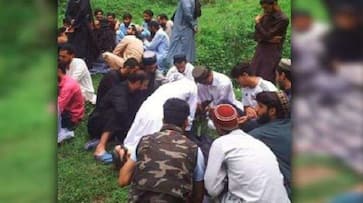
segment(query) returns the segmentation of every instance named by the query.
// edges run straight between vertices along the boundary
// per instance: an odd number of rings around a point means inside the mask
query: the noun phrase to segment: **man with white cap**
[[[242,131],[238,127],[238,118],[236,109],[231,104],[222,104],[209,111],[219,136],[213,143],[209,153],[209,157],[204,179],[205,183],[205,187],[209,195],[213,198],[217,198],[221,202],[248,202],[271,203],[289,203],[290,201],[283,184],[283,177],[280,172],[277,160],[275,156],[272,152],[265,144]]]
[[[147,89],[146,96],[150,96],[158,87],[168,82],[168,81],[163,75],[160,70],[158,70],[157,60],[156,53],[152,51],[145,51],[143,54],[142,61],[142,65],[143,65],[142,69],[144,70],[148,73],[149,79],[149,84]]]
[[[278,84],[279,88],[283,90],[289,99],[290,100],[291,100],[292,90],[292,77],[290,67],[291,69],[291,60],[289,59],[284,58],[282,59],[281,59],[278,66],[276,70],[276,83]]]

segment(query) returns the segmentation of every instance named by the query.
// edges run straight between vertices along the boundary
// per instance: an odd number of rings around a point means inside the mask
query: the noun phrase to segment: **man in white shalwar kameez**
[[[144,101],[137,113],[129,131],[124,141],[124,146],[131,152],[134,150],[142,136],[151,134],[157,132],[161,129],[163,122],[163,105],[165,101],[171,98],[177,98],[185,100],[190,106],[189,125],[185,130],[190,130],[193,119],[194,121],[194,116],[197,104],[197,87],[195,83],[181,75],[179,80],[170,82],[165,84],[161,86],[150,96]]]

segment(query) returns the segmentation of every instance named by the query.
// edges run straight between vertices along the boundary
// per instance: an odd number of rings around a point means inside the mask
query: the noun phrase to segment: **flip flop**
[[[105,164],[110,164],[114,161],[113,160],[112,154],[105,152],[101,155],[94,155],[94,157],[96,160],[101,162]]]
[[[88,141],[87,141],[84,146],[85,151],[86,150],[90,150],[94,148],[98,145],[100,140],[98,139],[92,139]]]

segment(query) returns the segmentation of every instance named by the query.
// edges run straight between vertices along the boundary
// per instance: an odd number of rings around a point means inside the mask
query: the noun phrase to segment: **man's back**
[[[250,135],[260,140],[266,144],[271,150],[275,155],[279,164],[280,169],[285,179],[285,184],[288,184],[290,188],[291,174],[291,144],[292,146],[291,140],[292,136],[290,119],[280,119],[282,120],[277,120],[263,125],[249,132]]]
[[[290,202],[283,184],[283,178],[279,170],[276,158],[269,148],[263,143],[240,130],[235,130],[230,133],[222,136],[216,139],[211,146],[207,168],[205,176],[205,185],[210,195],[215,196],[219,195],[222,191],[224,186],[224,180],[228,182],[228,192],[234,196],[247,202],[255,202],[278,203]]]
[[[84,97],[87,101],[91,101],[93,103],[95,102],[96,98],[94,94],[94,89],[91,76],[86,64],[82,59],[78,58],[73,58],[72,61],[69,66],[69,71],[68,69],[66,74],[78,82],[81,88],[82,93]]]
[[[137,59],[138,62],[141,62],[143,51],[144,53],[143,45],[142,41],[137,38],[133,35],[126,35],[115,48],[113,51],[113,54],[117,55],[125,59],[134,57],[133,58]]]
[[[67,75],[63,76],[59,85],[58,106],[59,104],[60,112],[62,113],[66,111],[70,113],[72,122],[77,123],[83,118],[84,112],[84,100],[78,83]]]
[[[161,131],[151,135],[147,135],[142,138],[138,144],[136,168],[130,192],[130,198],[136,202],[143,202],[152,198],[159,200],[167,199],[167,202],[178,202],[191,197],[193,185],[193,175],[195,167],[197,163],[197,157],[198,149],[196,144],[192,142],[182,134],[182,130],[174,125],[164,125]]]

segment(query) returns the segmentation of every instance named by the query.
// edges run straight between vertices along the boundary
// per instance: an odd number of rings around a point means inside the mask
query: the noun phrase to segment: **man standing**
[[[195,0],[179,0],[177,8],[174,19],[174,23],[172,31],[172,35],[170,41],[170,45],[169,52],[167,57],[171,64],[173,64],[173,59],[174,55],[179,54],[185,54],[188,62],[194,63],[196,59],[195,37],[195,33],[197,32],[197,16],[194,15],[195,11]]]
[[[213,198],[218,198],[220,202],[248,202],[271,203],[289,203],[290,201],[283,185],[283,177],[280,172],[275,156],[265,144],[242,131],[238,127],[238,117],[236,109],[232,106],[228,104],[222,104],[209,111],[219,136],[212,144],[209,154],[209,158],[205,174],[205,187],[209,195]]]
[[[203,181],[204,177],[204,159],[200,149],[197,145],[188,139],[183,132],[188,122],[189,106],[184,100],[173,98],[168,100],[162,105],[163,117],[163,125],[160,131],[152,134],[145,135],[137,144],[137,151],[131,153],[126,162],[119,172],[119,185],[123,187],[131,184],[129,195],[129,202],[171,202],[175,203],[188,202],[202,203],[204,192],[204,186]],[[122,157],[126,154],[124,150],[116,147],[116,152]]]
[[[256,22],[255,29],[255,33],[254,37],[257,44],[256,50],[251,64],[255,71],[256,75],[261,77],[274,83],[275,77],[275,71],[278,64],[281,58],[283,44],[285,37],[289,21],[285,14],[282,12],[277,3],[277,0],[260,0],[260,4],[264,12],[262,15],[256,16],[255,21]]]
[[[78,82],[81,88],[82,94],[86,101],[88,101],[95,105],[96,102],[96,97],[93,85],[91,76],[86,64],[83,59],[77,58],[75,58],[75,53],[73,47],[69,44],[64,44],[59,50],[59,62],[63,64],[67,65],[67,70],[66,74]]]
[[[93,16],[91,6],[89,0],[81,0],[83,1],[75,0],[69,0],[67,4],[65,15],[65,19],[69,20],[71,24],[70,29],[73,33],[70,35],[73,36],[69,38],[69,42],[75,47],[75,57],[84,59],[89,67],[96,58],[97,58],[98,54],[96,50],[96,45],[92,37],[91,24],[93,24]]]
[[[275,155],[279,164],[280,171],[284,177],[284,185],[290,196],[291,192],[291,164],[292,146],[292,136],[290,116],[290,109],[288,99],[282,91],[277,92],[262,92],[257,94],[256,99],[258,103],[256,110],[257,112],[257,121],[261,126],[247,133],[258,139],[267,145]]]
[[[169,38],[162,28],[161,29],[157,21],[153,21],[149,22],[149,31],[151,32],[151,36],[153,36],[151,40],[147,38],[145,39],[144,40],[144,50],[147,50],[152,51],[156,53],[158,67],[160,71],[164,72],[165,70],[166,72],[169,67],[169,65],[166,58],[168,53],[169,45]]]

